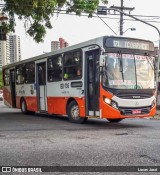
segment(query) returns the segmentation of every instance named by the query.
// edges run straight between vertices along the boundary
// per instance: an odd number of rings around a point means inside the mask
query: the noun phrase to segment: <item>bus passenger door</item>
[[[47,111],[46,100],[46,62],[40,62],[42,63],[37,63],[37,79],[36,83],[37,85],[37,93],[38,103],[39,111]]]
[[[15,82],[15,69],[11,69],[10,72],[10,83],[11,93],[12,107],[15,108],[16,108],[16,95]]]
[[[85,55],[86,66],[85,68],[87,77],[86,75],[86,79],[85,88],[86,104],[86,111],[87,115],[92,116],[100,116],[99,109],[99,81],[100,77],[99,72],[99,49],[94,49],[96,50],[88,51],[87,51]]]

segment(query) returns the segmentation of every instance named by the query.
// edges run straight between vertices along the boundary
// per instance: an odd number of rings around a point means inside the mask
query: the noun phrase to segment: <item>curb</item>
[[[153,118],[153,119],[157,119],[160,120],[160,115],[158,114],[156,114]]]
[[[160,110],[158,109],[156,109],[156,113],[154,117],[152,118],[156,119],[159,119],[160,121]]]

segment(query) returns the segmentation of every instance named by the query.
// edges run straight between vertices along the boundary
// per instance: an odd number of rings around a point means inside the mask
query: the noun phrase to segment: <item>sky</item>
[[[101,36],[108,35],[114,35],[115,32],[119,37],[119,15],[118,12],[116,16],[107,16],[103,19],[107,24],[107,25],[102,22],[101,19],[95,17],[91,18],[80,16],[82,17],[72,15],[56,14],[54,16],[51,20],[53,27],[52,29],[48,30],[43,43],[37,44],[31,37],[26,34],[23,22],[18,20],[16,22],[17,24],[15,30],[15,34],[20,36],[21,44],[22,60],[46,53],[51,51],[51,41],[58,41],[60,37],[64,38],[68,42],[70,46],[87,40]],[[123,31],[126,31],[123,36],[150,40],[154,42],[157,47],[159,43],[159,35],[156,29],[140,22],[131,20],[132,18],[124,17],[124,19],[131,19],[129,20],[124,20]],[[124,6],[127,7],[136,8],[129,14],[134,15],[157,16],[159,16],[159,18],[151,18],[155,21],[158,21],[159,23],[155,22],[150,23],[160,29],[160,20],[159,0],[151,0],[153,1],[145,0],[124,0]],[[113,6],[120,6],[120,0],[109,0],[107,7]],[[136,17],[142,20],[147,19],[152,19],[150,18]],[[135,28],[135,31],[132,31],[128,28]],[[110,18],[118,18],[116,19],[108,19]],[[99,17],[103,17],[100,14]]]

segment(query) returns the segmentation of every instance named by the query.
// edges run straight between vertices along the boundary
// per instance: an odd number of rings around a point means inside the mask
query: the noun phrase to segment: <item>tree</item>
[[[8,17],[8,22],[3,24],[3,26],[6,32],[15,32],[15,27],[16,23],[15,19],[15,15],[17,15],[19,20],[23,20],[26,31],[26,33],[30,35],[37,43],[42,42],[44,37],[46,33],[46,28],[51,29],[52,25],[50,20],[54,14],[55,13],[63,7],[65,7],[67,13],[75,12],[77,16],[78,15],[81,15],[82,12],[89,13],[93,14],[92,13],[96,10],[100,0],[9,0],[4,0],[5,4],[2,10],[4,15]],[[101,0],[106,5],[108,0]]]

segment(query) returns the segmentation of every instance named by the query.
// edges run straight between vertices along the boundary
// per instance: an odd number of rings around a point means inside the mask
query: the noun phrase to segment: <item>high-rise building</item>
[[[8,44],[9,40],[8,35],[6,35],[6,34],[2,28],[2,23],[7,21],[8,19],[7,17],[2,15],[2,11],[0,9],[1,14],[0,12],[0,70],[1,70],[3,65],[9,64],[9,42]]]
[[[10,57],[10,63],[12,63],[17,62],[21,60],[21,52],[20,41],[20,37],[16,35],[10,35],[9,38],[9,43]]]
[[[6,39],[6,41],[0,41],[0,70],[3,68],[1,67],[10,63],[10,58],[9,43],[9,37],[7,34]]]
[[[55,51],[59,49],[60,49],[60,45],[59,41],[51,41],[51,51]]]
[[[55,51],[61,48],[64,48],[69,46],[69,45],[63,38],[59,38],[59,41],[51,41],[51,51]]]
[[[2,68],[2,66],[12,63],[16,62],[21,60],[21,52],[20,41],[20,37],[16,35],[12,35],[10,34],[6,36],[6,41],[0,41],[0,71]]]

